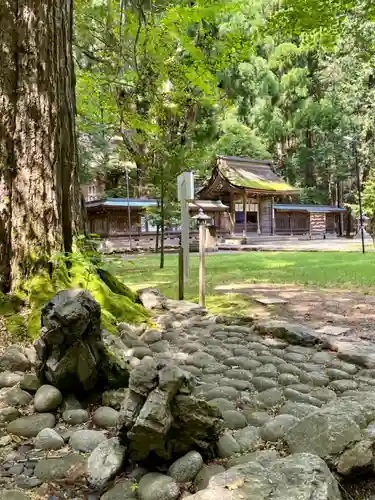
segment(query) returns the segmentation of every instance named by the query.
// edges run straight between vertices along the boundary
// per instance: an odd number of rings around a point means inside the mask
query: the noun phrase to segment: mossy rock
[[[127,286],[105,269],[98,267],[97,272],[99,276],[105,283],[112,292],[121,295],[128,297],[132,302],[136,302],[136,294]]]
[[[144,323],[150,323],[150,314],[140,305],[135,303],[135,294],[123,283],[101,267],[99,268],[81,253],[73,254],[71,267],[68,271],[64,262],[57,263],[51,276],[46,270],[42,269],[23,283],[22,289],[17,292],[17,299],[22,301],[28,306],[25,308],[26,314],[21,315],[13,308],[8,307],[8,314],[4,316],[7,329],[12,334],[27,333],[29,337],[36,338],[39,334],[41,323],[41,311],[44,305],[59,291],[64,289],[79,288],[86,289],[101,305],[101,315],[102,327],[115,334],[117,323],[122,322],[135,324]]]
[[[120,338],[113,335],[109,332],[103,331],[103,350],[104,356],[101,367],[102,374],[107,386],[111,388],[116,389],[128,386],[129,374],[129,358],[126,353],[128,350]]]

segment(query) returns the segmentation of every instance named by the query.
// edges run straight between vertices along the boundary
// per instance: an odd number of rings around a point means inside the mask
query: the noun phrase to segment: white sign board
[[[184,276],[185,282],[189,275],[189,213],[188,202],[194,199],[194,175],[190,172],[184,172],[178,176],[177,180],[178,196],[181,206],[181,246],[183,250]]]

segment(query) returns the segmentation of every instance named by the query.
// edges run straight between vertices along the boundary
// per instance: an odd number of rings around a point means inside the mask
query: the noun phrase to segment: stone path
[[[145,356],[153,356],[157,361],[172,360],[195,377],[196,383],[193,393],[219,409],[223,417],[225,430],[218,443],[217,454],[223,461],[206,465],[189,476],[189,485],[178,486],[179,480],[171,473],[167,476],[135,467],[123,470],[117,484],[108,483],[103,491],[87,483],[87,472],[92,455],[110,456],[115,473],[121,472],[121,450],[114,435],[119,409],[127,389],[120,389],[103,393],[100,408],[87,402],[82,404],[72,397],[63,398],[60,392],[51,386],[41,386],[33,372],[35,357],[32,350],[11,346],[0,358],[0,470],[0,500],[26,500],[32,498],[91,500],[104,499],[176,500],[196,491],[192,499],[205,500],[214,498],[251,499],[285,498],[286,491],[296,494],[287,498],[334,500],[341,499],[336,483],[322,459],[334,470],[346,476],[358,467],[369,467],[373,460],[372,446],[375,439],[375,348],[372,344],[349,345],[335,340],[330,344],[307,328],[266,320],[253,325],[230,324],[224,319],[192,314],[180,307],[179,312],[162,316],[159,320],[161,331],[147,330],[136,341],[126,328],[118,330],[135,367]],[[270,479],[279,483],[280,493],[255,491],[246,481],[246,477],[253,477],[266,487]],[[330,495],[318,496],[312,478],[318,469],[322,483],[329,484]],[[297,482],[283,473],[294,467],[298,467]],[[309,483],[310,493],[298,490]],[[228,490],[239,489],[238,494],[229,495]],[[297,453],[285,459],[289,449]],[[182,474],[180,466],[175,465],[172,469]]]
[[[310,286],[303,286],[292,284],[231,283],[230,285],[220,285],[215,288],[215,292],[241,294],[249,300],[249,312],[253,318],[274,318],[302,324],[318,331],[325,329],[327,334],[336,336],[343,340],[373,340],[374,336],[375,312],[375,295],[355,290],[349,290],[332,288],[326,289]],[[284,304],[273,303],[262,306],[257,300],[258,297],[266,297],[270,302],[274,299],[283,300]]]

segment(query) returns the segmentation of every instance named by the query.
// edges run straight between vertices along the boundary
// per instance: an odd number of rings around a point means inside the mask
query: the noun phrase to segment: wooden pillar
[[[275,201],[273,196],[272,199],[272,209],[271,207],[272,213],[272,235],[274,236],[276,233],[276,227],[275,214],[274,201]]]
[[[260,235],[261,235],[261,200],[259,195],[257,195],[257,234]]]
[[[339,233],[339,237],[340,236],[342,237],[344,233],[344,213],[342,212],[341,211],[339,215],[340,219]]]
[[[234,196],[232,191],[230,191],[230,216],[232,228],[231,229],[231,233],[233,234],[235,230],[235,211]]]
[[[247,194],[246,190],[244,190],[243,197],[243,205],[244,219],[244,223],[243,236],[246,236],[247,234]]]

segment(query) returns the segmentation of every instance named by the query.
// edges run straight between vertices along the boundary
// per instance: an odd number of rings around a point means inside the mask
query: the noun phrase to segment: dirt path
[[[247,297],[252,304],[252,310],[256,317],[271,317],[301,323],[317,330],[324,327],[332,326],[345,328],[349,330],[339,335],[334,334],[338,339],[353,340],[375,340],[375,295],[366,295],[348,290],[336,289],[320,289],[313,287],[305,287],[294,285],[253,284],[255,285],[233,285],[230,290],[218,287],[216,291],[226,293],[237,293]],[[262,305],[256,299],[268,298],[284,300],[285,303]]]

